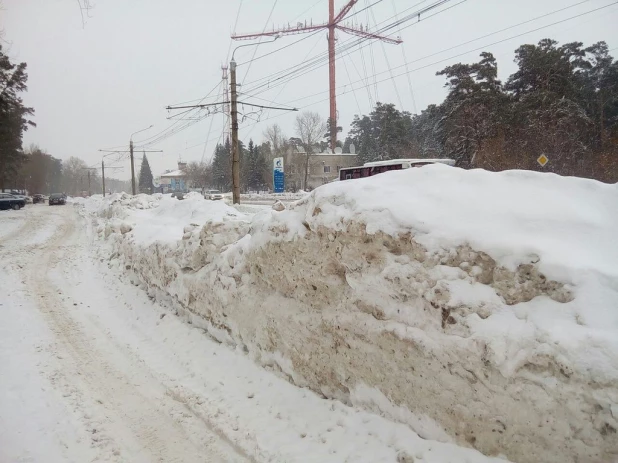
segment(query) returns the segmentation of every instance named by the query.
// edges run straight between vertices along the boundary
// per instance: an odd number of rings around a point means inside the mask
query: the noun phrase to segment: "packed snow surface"
[[[117,260],[92,240],[90,225],[71,207],[27,206],[20,215],[0,214],[0,228],[7,223],[15,224],[14,232],[0,237],[0,280],[9,290],[0,292],[0,462],[42,462],[47,463],[84,462],[142,463],[159,462],[363,462],[498,463],[497,459],[485,457],[474,449],[423,439],[406,426],[332,400],[326,400],[311,391],[296,386],[257,365],[243,351],[215,341],[165,302],[164,298],[158,301],[142,289],[136,278],[116,271]],[[133,198],[124,207],[138,212],[148,198]],[[90,206],[101,199],[74,202]],[[127,200],[123,197],[110,198],[108,203]]]
[[[494,173],[433,165],[361,179],[328,184],[281,210],[263,210],[254,215],[196,197],[181,201],[139,196],[88,200],[84,208],[95,216],[99,237],[107,239],[118,265],[125,266],[157,297],[167,297],[219,341],[244,348],[256,361],[301,386],[385,416],[413,428],[421,437],[472,446],[488,455],[504,455],[517,462],[609,462],[618,459],[618,225],[618,186],[581,179],[521,171]]]

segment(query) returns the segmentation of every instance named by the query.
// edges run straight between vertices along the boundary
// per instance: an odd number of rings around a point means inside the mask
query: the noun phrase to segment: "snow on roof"
[[[398,163],[414,163],[412,164],[421,163],[439,163],[454,166],[456,161],[451,159],[437,158],[433,159],[396,159],[381,161],[368,162],[363,165],[366,166],[371,166],[390,165]]]
[[[311,155],[313,156],[357,156],[357,153],[338,153],[324,152],[320,152],[322,153],[317,153]]]
[[[184,171],[180,170],[175,170],[161,175],[160,177],[182,177],[186,176],[186,173]]]

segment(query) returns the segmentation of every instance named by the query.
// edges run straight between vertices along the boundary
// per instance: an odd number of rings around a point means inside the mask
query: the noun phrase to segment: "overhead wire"
[[[198,122],[208,115],[207,113],[206,116],[201,117],[197,117],[184,124],[180,124],[183,120],[181,119],[177,120],[164,129],[160,132],[137,142],[135,146],[144,148],[152,146],[177,133],[185,129]],[[202,103],[211,95],[213,91],[217,89],[220,84],[219,83],[209,91],[204,97],[199,100],[198,104]],[[199,113],[203,112],[203,108],[194,108],[183,113]]]
[[[313,5],[305,10],[293,19],[292,22],[295,21],[302,16],[303,16],[308,12],[314,8],[319,4],[323,3],[323,0],[317,0]]]
[[[236,31],[237,25],[239,20],[240,14],[242,8],[243,0],[240,0],[240,3],[237,12],[233,30],[234,34]],[[226,56],[226,62],[230,61],[229,60],[231,50],[233,42],[234,41],[230,38],[228,49]]]
[[[356,103],[358,111],[359,111],[359,115],[363,113],[362,112],[359,102],[358,98],[357,98],[355,89],[352,86],[352,91],[354,99]],[[348,80],[351,84],[351,82],[352,81],[347,65],[345,57],[350,55],[348,55],[342,57],[342,60],[344,64],[344,68],[346,72],[348,79]]]
[[[412,83],[410,74],[407,74],[408,87],[410,92],[412,106],[414,115],[417,111],[416,102]],[[401,48],[403,60],[407,71],[408,69],[408,65],[407,56],[405,50],[405,44],[401,42]],[[396,19],[399,19],[395,2],[395,0],[391,0],[393,11]],[[401,37],[401,29],[402,28],[398,27],[398,33]]]
[[[294,66],[264,77],[245,85],[256,84],[250,91],[254,92],[265,87],[271,88],[280,84],[283,79],[294,79],[296,75],[306,74],[320,68],[322,64],[328,61],[328,53],[320,53],[299,66]],[[363,37],[359,39],[353,38],[344,42],[336,48],[336,54],[339,54],[347,49],[355,46],[364,42],[370,42],[374,40],[369,37]],[[414,13],[416,15],[423,11],[429,11],[434,8],[437,3],[441,5],[452,0],[440,0]],[[381,33],[385,30],[388,30],[390,26],[388,25],[373,33]],[[447,8],[429,16],[432,17],[451,8]],[[462,3],[467,0],[461,0],[458,4]],[[380,24],[387,22],[383,20]]]
[[[354,47],[357,43],[361,43],[368,40],[368,38],[359,38],[354,36],[347,40],[342,43],[338,44],[336,52],[341,52],[343,47]],[[268,80],[280,74],[283,74],[290,70],[298,69],[298,64],[272,74],[263,77],[251,82],[244,84],[246,85],[250,85],[254,84],[263,80]],[[311,58],[310,63],[305,63],[305,67],[312,64],[311,62],[315,61],[317,62],[313,64],[318,64],[322,62],[326,62],[328,59],[328,52],[322,52],[317,55]],[[389,18],[379,23],[382,24],[386,22],[393,18]],[[416,5],[418,5],[428,0],[424,0]],[[365,7],[362,11],[366,10]],[[416,12],[417,15],[420,12]]]
[[[366,85],[365,88],[367,92],[368,100],[371,107],[375,106],[374,105],[369,84],[365,59],[362,47],[360,45],[360,41],[358,50],[361,58],[361,62],[363,67],[363,73],[365,80]],[[351,16],[357,14],[355,10]],[[351,60],[354,67],[356,67],[353,60]],[[361,75],[357,69],[357,73],[359,76]],[[354,5],[354,10],[356,7]]]
[[[273,100],[277,100],[278,98],[286,87],[288,83],[284,83]],[[304,59],[306,60],[310,54],[311,54],[319,42],[320,38],[313,46],[306,55]],[[247,137],[252,133],[253,129],[243,138],[244,143],[245,142],[246,142]],[[255,95],[246,95],[255,98],[260,98]],[[270,114],[270,110],[266,110],[266,114]],[[276,102],[274,101],[270,101],[274,103]]]
[[[385,47],[383,41],[380,41],[381,46],[384,56],[391,78],[397,99],[402,110],[405,110],[399,91],[397,84],[393,76],[391,67]],[[377,24],[373,10],[371,10],[372,17],[377,29]]]
[[[272,51],[259,56],[250,60],[236,64],[239,66],[260,60],[261,59],[276,53],[280,51],[293,46],[323,32],[319,30],[307,35],[287,45],[281,47]]]
[[[257,47],[258,46],[254,47],[253,52],[252,59],[249,61],[248,66],[245,72],[245,74],[242,80],[243,83],[247,77],[248,74],[257,52]],[[266,31],[266,27],[267,28],[275,8],[279,0],[275,0],[265,24],[263,30],[262,29],[262,34]],[[261,43],[262,36],[260,39],[258,43]]]
[[[433,62],[429,64],[418,67],[411,70],[408,72],[415,72],[465,55],[473,52],[482,50],[488,47],[503,43],[510,40],[550,27],[593,13],[614,5],[618,4],[618,0],[611,3],[555,22],[533,29],[487,44]],[[434,56],[459,47],[461,45],[456,45],[440,51],[412,61],[411,63],[421,61],[429,57]],[[311,95],[288,101],[283,104],[291,104],[309,98],[327,93],[329,91],[322,91]],[[379,83],[390,80],[390,77],[380,80]],[[400,77],[405,75],[407,71],[394,76]],[[363,83],[362,79],[354,82],[352,84]],[[377,76],[385,73],[388,71],[378,72]],[[392,68],[395,69],[403,67],[403,65]],[[488,34],[482,37],[485,37],[493,34]],[[478,40],[474,39],[467,43]],[[327,98],[321,101],[329,100]]]
[[[203,163],[206,152],[207,146],[208,146],[208,142],[211,133],[214,120],[213,116],[210,120],[209,128],[206,139],[207,140],[204,144],[201,160],[200,162]],[[217,93],[218,97],[220,92],[223,97],[224,91],[220,88],[223,87],[223,79],[222,79],[219,86],[221,91]]]
[[[369,49],[371,61],[373,75],[375,76],[376,72],[375,68],[375,64],[373,48],[373,41],[369,43]],[[379,100],[377,85],[375,77],[374,78],[373,86],[374,88],[374,93],[375,101],[378,102]],[[369,25],[369,10],[366,10],[367,25]]]

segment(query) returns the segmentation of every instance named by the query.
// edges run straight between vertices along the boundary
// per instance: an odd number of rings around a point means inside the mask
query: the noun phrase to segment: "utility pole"
[[[136,195],[135,175],[134,172],[134,153],[133,155],[134,148],[132,138],[135,134],[148,130],[154,126],[155,125],[150,125],[150,126],[141,130],[134,132],[130,137],[130,143],[129,147],[130,149],[131,173],[132,195]]]
[[[249,46],[257,46],[272,42],[278,38],[276,35],[273,40],[269,42],[264,42],[241,45],[235,48],[232,54],[229,68],[230,72],[230,101],[226,99],[222,102],[184,106],[169,106],[165,109],[170,110],[197,108],[206,108],[214,106],[223,105],[226,109],[229,102],[231,106],[230,113],[231,126],[232,172],[233,194],[233,204],[240,204],[240,159],[238,135],[238,101],[236,71],[236,63],[234,59],[234,54],[238,48]],[[264,109],[268,109],[290,111],[297,111],[297,108],[288,108],[260,105],[244,102],[239,102],[243,105]],[[227,78],[226,67],[221,67],[224,71],[223,80]]]
[[[334,155],[335,151],[337,138],[337,118],[336,95],[335,91],[336,87],[335,48],[335,29],[334,0],[329,0],[329,12],[328,35],[327,34],[328,44],[329,70],[329,89],[330,117],[328,129],[330,133],[330,149]]]
[[[102,178],[103,196],[106,197],[105,178],[105,158],[114,154],[119,154],[121,155],[127,151],[125,151],[101,150],[98,151],[108,153],[102,155],[101,168]],[[121,170],[124,168],[120,166],[109,166],[108,164],[107,169],[117,170]],[[146,151],[149,152],[163,152],[160,150],[155,151]],[[116,161],[120,161],[120,159],[116,159]]]
[[[398,38],[395,39],[374,33],[368,32],[368,26],[364,29],[345,26],[340,24],[358,1],[359,0],[349,0],[336,16],[334,10],[334,0],[328,0],[329,4],[329,22],[316,25],[298,22],[296,26],[289,26],[266,32],[250,34],[234,34],[230,37],[235,40],[244,40],[253,39],[265,36],[272,36],[289,35],[305,33],[326,29],[328,33],[329,80],[330,118],[330,128],[329,126],[331,149],[333,153],[336,146],[337,138],[337,119],[335,66],[335,30],[338,29],[350,34],[369,39],[375,39],[394,44],[399,44],[403,41]]]
[[[231,99],[231,112],[230,110],[232,125],[232,141],[231,145],[232,151],[232,169],[233,191],[233,204],[240,204],[240,165],[238,141],[238,125],[237,102],[236,75],[236,63],[232,57],[230,64],[230,77]]]
[[[91,177],[90,170],[88,170],[88,196],[91,196]]]
[[[103,158],[101,163],[102,175],[102,183],[103,197],[107,196],[106,195],[105,180],[105,169],[104,162]]]
[[[230,109],[229,104],[230,100],[228,90],[229,92],[228,77],[228,67],[229,66],[225,65],[221,66],[222,72],[222,81],[224,90],[223,93],[224,103],[223,107],[224,121],[224,133],[223,142],[228,139],[231,139],[231,124]]]

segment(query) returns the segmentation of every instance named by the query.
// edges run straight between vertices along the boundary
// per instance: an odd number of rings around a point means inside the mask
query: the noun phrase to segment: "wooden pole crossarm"
[[[361,37],[375,39],[383,41],[392,44],[400,44],[403,42],[400,38],[395,39],[365,31],[362,31],[355,29],[339,25],[335,27],[347,33]]]

